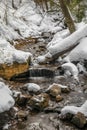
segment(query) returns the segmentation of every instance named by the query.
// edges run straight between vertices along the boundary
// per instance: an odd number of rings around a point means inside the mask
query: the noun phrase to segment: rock
[[[29,92],[34,92],[35,93],[39,91],[40,90],[40,86],[34,83],[28,83],[23,86],[27,88]]]
[[[44,109],[45,114],[46,113],[55,113],[56,112],[60,114],[61,113],[61,109],[63,109],[59,106],[57,106],[49,107],[51,106],[47,107]]]
[[[31,96],[29,95],[19,95],[16,99],[16,101],[17,105],[22,106],[26,106],[27,102],[30,100]]]
[[[1,77],[9,80],[12,76],[16,75],[25,71],[29,69],[29,64],[31,60],[32,54],[28,52],[24,52],[20,50],[16,50],[11,44],[4,39],[0,39],[1,40],[0,45],[0,75]]]
[[[17,126],[19,130],[22,129],[22,130],[25,129],[26,125],[26,123],[24,122],[18,122]]]
[[[72,118],[71,122],[79,128],[83,128],[87,122],[85,117],[83,113],[79,112]]]
[[[9,122],[10,118],[9,112],[2,112],[4,113],[0,113],[0,130],[2,130],[3,126]]]
[[[73,118],[73,114],[69,113],[64,114],[66,115],[61,115],[60,113],[60,119],[63,120],[69,120],[69,121]]]
[[[55,83],[51,85],[48,89],[50,95],[54,97],[55,97],[60,94],[61,94],[61,88],[57,85],[59,84],[55,84]]]
[[[10,65],[4,64],[0,64],[0,76],[4,78],[4,79],[8,79],[8,80],[15,75],[16,75],[23,72],[28,70],[29,69],[29,65],[28,61],[25,63],[16,63],[16,62]]]
[[[21,111],[18,111],[17,116],[18,119],[26,120],[28,116],[28,112],[23,110],[19,110]]]
[[[59,102],[63,100],[63,97],[61,95],[57,95],[56,97],[56,101]]]
[[[61,91],[64,93],[69,93],[70,91],[70,90],[66,85],[65,87],[61,87]]]
[[[41,110],[42,110],[48,106],[49,104],[49,95],[45,93],[41,93],[41,94],[33,96],[30,100],[29,103],[30,107],[32,107],[32,109]]]
[[[56,97],[56,96],[61,94],[62,93],[66,93],[70,92],[70,89],[66,86],[59,84],[53,83],[53,84],[49,86],[49,87],[46,91],[47,93],[48,91],[51,96]]]

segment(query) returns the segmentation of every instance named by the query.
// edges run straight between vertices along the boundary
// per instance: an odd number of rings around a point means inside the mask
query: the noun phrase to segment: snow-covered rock
[[[85,101],[85,102],[81,107],[71,106],[65,106],[61,111],[61,116],[65,116],[67,113],[76,114],[79,112],[83,113],[87,118],[87,101]]]
[[[74,64],[69,62],[70,63],[65,63],[60,66],[66,71],[69,71],[73,77],[76,81],[79,81],[78,76],[79,73],[77,68]]]
[[[40,90],[40,86],[34,83],[28,83],[23,86],[27,88],[29,92],[38,92]]]
[[[44,55],[40,56],[37,57],[37,62],[40,63],[45,63],[49,61],[50,58],[51,60],[52,56],[49,52]]]
[[[0,97],[1,95],[0,102],[0,113],[5,112],[3,111],[8,111],[12,106],[13,108],[13,106],[15,102],[13,98],[12,97],[12,92],[10,90],[7,85],[6,85],[2,82],[0,82]]]
[[[6,39],[0,38],[0,64],[5,64],[3,63],[9,64],[13,64],[13,62],[22,63],[27,62],[28,59],[30,59],[28,58],[32,56],[32,54],[28,52],[24,52],[19,50],[17,50],[11,45],[10,44],[10,43],[5,40]]]
[[[4,39],[2,38],[0,38],[0,68],[1,66],[0,72],[0,76],[7,79],[11,78],[13,75],[24,72],[25,71],[29,68],[29,63],[32,56],[32,54],[28,52],[24,52],[19,50],[17,50],[8,42]]]

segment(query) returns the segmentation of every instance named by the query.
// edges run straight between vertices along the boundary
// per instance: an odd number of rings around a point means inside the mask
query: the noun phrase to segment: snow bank
[[[76,114],[79,112],[83,113],[87,118],[87,101],[85,101],[85,102],[81,107],[69,106],[65,106],[61,111],[61,115],[63,116],[67,114],[67,113]]]
[[[15,102],[13,98],[12,97],[12,93],[8,87],[7,85],[6,85],[2,82],[0,82],[0,98],[1,96],[0,101],[0,113],[5,112],[3,111],[8,111],[12,106],[13,108],[13,106]]]
[[[72,61],[70,62],[75,61],[80,61],[84,62],[82,61],[87,60],[87,37],[83,38],[82,41],[81,39],[79,44],[76,48],[75,46],[75,49],[74,49],[62,60],[67,61]],[[82,31],[82,33],[83,33],[83,32]]]
[[[32,53],[20,51],[15,49],[11,44],[10,46],[10,43],[5,40],[6,39],[0,38],[0,64],[5,64],[3,63],[9,64],[13,64],[13,62],[22,63],[28,62],[26,61],[30,58],[29,57],[33,56],[30,54]]]
[[[62,29],[62,27],[56,26],[58,22],[57,20],[57,22],[54,20],[57,16],[57,14],[47,14],[46,12],[42,12],[41,9],[38,8],[34,2],[34,0],[31,1],[27,0],[7,0],[1,0],[0,3],[0,35],[7,40],[12,41],[10,40],[18,39],[31,36],[36,36],[40,35],[43,31],[46,32],[50,32],[48,31],[54,32]]]
[[[73,48],[71,47],[75,47],[79,42],[79,39],[80,41],[83,37],[87,36],[87,25],[84,25],[84,26],[80,28],[80,29],[76,31],[72,34],[63,40],[59,41],[61,42],[58,41],[58,44],[52,45],[48,47],[48,51],[54,56],[55,55],[59,56],[64,53],[66,52],[64,51],[67,51],[71,49]]]

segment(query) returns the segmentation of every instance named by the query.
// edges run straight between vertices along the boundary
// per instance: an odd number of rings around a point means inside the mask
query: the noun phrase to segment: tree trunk
[[[70,33],[73,33],[75,30],[75,26],[71,16],[70,15],[69,10],[66,4],[65,0],[59,0],[61,8],[65,18],[65,21],[70,31]]]

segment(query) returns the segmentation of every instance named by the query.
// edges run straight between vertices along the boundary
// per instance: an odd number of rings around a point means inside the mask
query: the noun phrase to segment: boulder
[[[73,120],[71,120],[73,124],[77,126],[79,128],[83,128],[87,122],[86,119],[86,118],[83,113],[79,112],[71,119]]]
[[[30,61],[31,59],[31,55],[32,57],[31,53],[27,52],[22,52],[24,51],[17,50],[8,42],[4,39],[0,38],[0,76],[6,79],[10,79],[12,76],[23,72],[27,70],[28,70]]]
[[[45,93],[40,93],[42,94],[36,95],[34,96],[30,99],[29,104],[32,109],[35,109],[40,111],[47,107],[48,107],[49,103],[49,95]]]
[[[26,61],[26,63],[19,63],[15,62],[11,65],[4,64],[0,64],[0,77],[3,77],[4,79],[8,79],[8,80],[15,75],[19,74],[29,69],[29,65]]]

